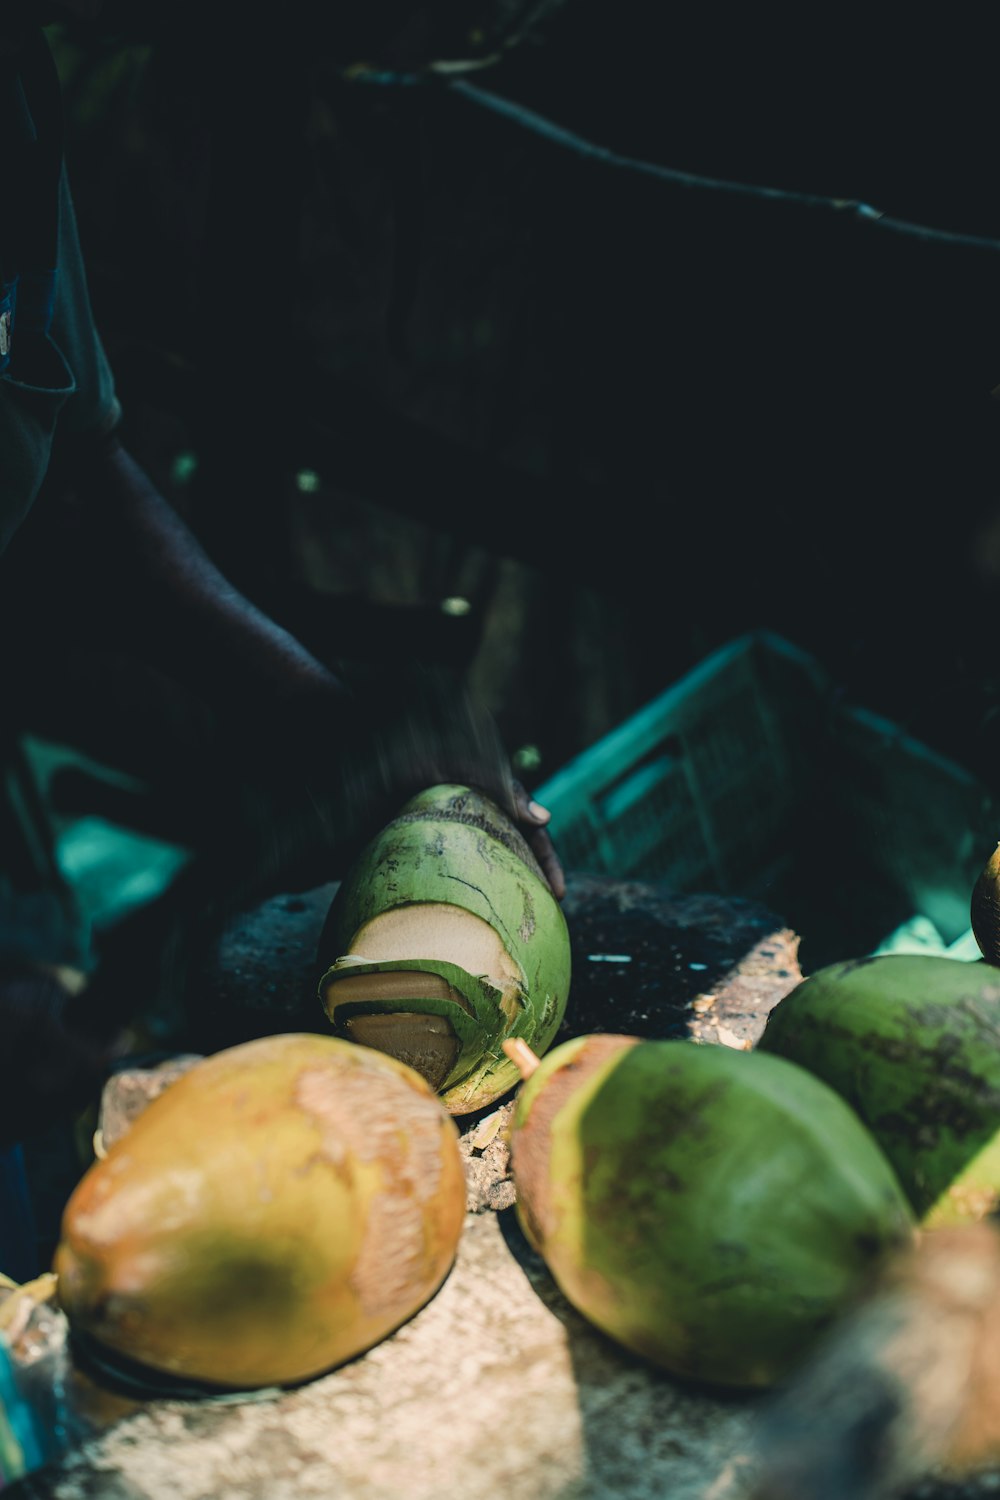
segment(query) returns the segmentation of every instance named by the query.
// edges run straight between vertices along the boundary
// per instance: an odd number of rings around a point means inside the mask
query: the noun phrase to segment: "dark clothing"
[[[62,151],[60,90],[44,33],[36,31],[15,58],[0,58],[0,160],[3,164],[3,192],[0,201],[0,589],[5,588],[5,570],[17,568],[17,550],[2,556],[33,505],[54,458],[72,445],[109,432],[119,421],[120,410],[109,365],[94,325]],[[13,724],[0,721],[0,966],[35,961],[78,965],[85,956],[87,938],[79,929],[73,903],[55,869],[48,832],[40,820]],[[0,715],[10,712],[0,693]]]
[[[71,198],[61,152],[58,87],[53,87],[53,65],[43,33],[37,33],[17,60],[0,60],[0,160],[5,161],[5,190],[0,210],[0,555],[32,506],[54,456],[62,446],[112,430],[121,416],[112,375],[93,320]]]
[[[59,871],[52,827],[29,758],[20,740],[0,730],[0,942],[0,972],[38,965],[88,969],[92,960],[90,930],[69,887]]]

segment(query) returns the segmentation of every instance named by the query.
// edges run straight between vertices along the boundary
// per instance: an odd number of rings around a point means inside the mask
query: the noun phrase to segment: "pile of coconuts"
[[[774,1006],[755,1050],[740,1053],[717,1045],[593,1035],[562,1044],[540,1061],[527,1057],[514,1119],[512,1158],[519,1222],[571,1304],[618,1342],[667,1371],[709,1386],[739,1389],[765,1388],[782,1381],[802,1362],[824,1330],[873,1286],[888,1263],[939,1227],[974,1223],[997,1210],[1000,1187],[1000,844],[971,893],[971,923],[983,957],[973,962],[935,954],[883,954],[832,964],[806,978]]]
[[[544,1052],[564,1017],[571,975],[566,920],[526,842],[497,806],[471,788],[442,785],[414,797],[361,855],[334,898],[320,942],[321,996],[333,1034],[286,1034],[248,1042],[201,1060],[164,1091],[85,1174],[66,1204],[55,1261],[59,1300],[82,1352],[152,1390],[180,1383],[237,1390],[296,1384],[341,1364],[392,1333],[432,1297],[453,1264],[466,1214],[466,1182],[454,1116],[483,1108],[513,1088],[520,1074],[502,1048],[513,1037]]]
[[[320,998],[333,1034],[268,1037],[206,1058],[165,1091],[81,1181],[67,1205],[56,1263],[60,1301],[74,1331],[146,1369],[234,1390],[302,1381],[332,1368],[390,1334],[429,1300],[452,1267],[465,1217],[465,1187],[455,1119],[518,1090],[509,1141],[519,1223],[565,1295],[596,1328],[665,1372],[711,1387],[760,1390],[786,1378],[834,1319],[861,1296],[888,1257],[912,1245],[929,1226],[978,1218],[995,1206],[1000,1188],[1000,970],[990,963],[984,924],[989,865],[972,901],[983,961],[889,954],[833,965],[807,978],[774,1008],[756,1050],[594,1033],[551,1046],[566,1009],[571,969],[565,919],[527,847],[500,810],[469,787],[439,786],[415,797],[363,853],[337,892],[320,943]]]

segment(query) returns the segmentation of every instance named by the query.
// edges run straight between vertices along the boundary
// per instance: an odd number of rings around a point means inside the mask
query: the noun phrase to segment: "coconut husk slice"
[[[324,975],[320,985],[320,998],[339,1035],[386,1052],[416,1069],[439,1094],[457,1084],[483,1058],[484,1046],[502,1061],[500,1045],[523,1008],[523,976],[496,933],[485,921],[467,910],[442,903],[420,903],[389,909],[365,924],[354,937],[351,952],[340,957]]]

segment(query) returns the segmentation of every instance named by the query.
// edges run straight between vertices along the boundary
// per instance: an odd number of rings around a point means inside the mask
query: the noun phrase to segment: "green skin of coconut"
[[[446,1109],[455,1114],[475,1111],[499,1099],[519,1082],[518,1068],[501,1050],[504,1040],[521,1037],[539,1056],[549,1048],[566,1011],[571,972],[570,944],[566,919],[527,848],[491,802],[468,789],[451,785],[429,789],[407,803],[401,814],[374,839],[349,872],[334,898],[320,943],[320,962],[329,964],[318,986],[323,1006],[338,1032],[357,1013],[408,1011],[446,1016],[459,1041],[458,1056],[438,1091]],[[505,1008],[501,992],[484,977],[439,959],[344,963],[357,933],[372,919],[391,908],[423,902],[456,905],[484,920],[498,935],[524,979]],[[439,974],[460,994],[468,1009],[444,999],[394,1000],[337,1004],[337,980],[391,969]]]
[[[861,1289],[883,1254],[913,1241],[913,1219],[903,1193],[882,1153],[846,1105],[825,1085],[783,1059],[689,1042],[599,1038],[605,1053],[589,1064],[586,1051],[595,1038],[580,1037],[558,1047],[543,1060],[519,1093],[511,1139],[519,1223],[573,1306],[605,1333],[672,1374],[721,1388],[764,1388],[785,1376],[829,1323]]]
[[[995,1210],[1000,1199],[1000,970],[983,961],[963,961],[940,955],[884,954],[832,965],[808,977],[779,1003],[769,1018],[759,1048],[799,1063],[836,1090],[851,1106],[873,1134],[892,1163],[920,1221],[927,1227],[974,1221]]]

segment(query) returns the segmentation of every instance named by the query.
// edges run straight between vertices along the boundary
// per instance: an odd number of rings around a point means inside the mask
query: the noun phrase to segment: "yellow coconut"
[[[290,1033],[234,1046],[199,1063],[150,1104],[128,1132],[86,1173],[67,1203],[55,1263],[59,1300],[72,1326],[104,1347],[157,1372],[236,1389],[301,1382],[370,1348],[418,1311],[441,1285],[453,1261],[465,1216],[465,1183],[455,1124],[425,1080],[403,1063],[378,1051],[320,1035]]]

